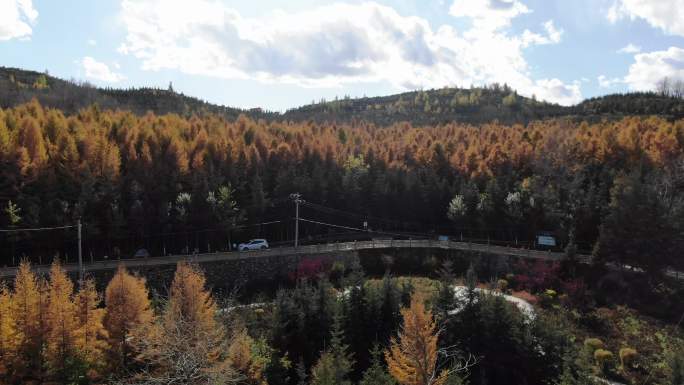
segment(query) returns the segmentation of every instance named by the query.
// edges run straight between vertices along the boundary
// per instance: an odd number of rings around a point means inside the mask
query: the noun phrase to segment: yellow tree
[[[114,366],[125,367],[133,351],[129,340],[133,330],[141,326],[148,325],[153,321],[153,315],[150,305],[149,296],[144,278],[133,276],[123,266],[119,266],[117,271],[106,287],[105,294],[106,311],[104,317],[104,326],[108,335],[109,343],[109,353]]]
[[[438,331],[432,315],[425,307],[423,299],[419,295],[414,295],[411,300],[410,307],[401,309],[403,324],[399,336],[399,340],[392,338],[390,348],[384,352],[390,374],[402,385],[444,385],[448,377],[448,371],[444,370],[440,372],[437,366],[438,350]]]
[[[76,345],[78,325],[75,305],[73,300],[74,288],[73,284],[57,259],[51,266],[49,278],[47,311],[46,318],[48,330],[46,343],[46,360],[53,374],[63,376],[66,370],[67,360],[76,355]]]
[[[0,286],[0,378],[6,378],[9,370],[9,364],[14,360],[17,344],[16,344],[14,324],[14,315],[12,307],[12,302],[11,293],[3,282]]]
[[[144,362],[148,370],[138,374],[135,379],[139,383],[223,384],[236,383],[245,379],[245,375],[240,374],[234,367],[248,365],[245,349],[246,344],[235,345],[231,352],[226,340],[223,328],[215,319],[216,313],[216,306],[210,294],[204,287],[205,281],[203,273],[195,267],[181,261],[178,265],[170,290],[170,296],[163,315],[153,326],[137,330],[133,342],[140,353],[137,357]],[[230,354],[235,361],[231,363]]]
[[[14,364],[14,375],[20,378],[41,372],[42,350],[44,339],[44,327],[43,301],[41,291],[42,287],[41,283],[31,269],[30,262],[22,261],[15,277],[14,286],[14,293],[11,299],[11,306],[13,317],[14,342],[17,346]]]
[[[165,315],[165,321],[176,323],[180,322],[195,330],[204,332],[217,330],[218,329],[215,317],[217,309],[209,291],[205,289],[205,276],[198,268],[185,262],[179,262],[171,285],[169,303]]]
[[[253,355],[254,345],[254,341],[248,334],[246,329],[242,328],[234,335],[228,349],[227,355],[228,361],[232,367],[245,377],[245,383],[252,385],[267,385],[263,375],[263,371],[266,363],[263,357]]]
[[[97,293],[94,280],[90,279],[86,279],[83,283],[76,296],[75,301],[78,324],[78,334],[77,347],[85,360],[91,368],[103,362],[103,355],[107,347],[107,332],[104,327],[103,320],[105,313],[105,309],[98,307],[101,301],[100,297]]]

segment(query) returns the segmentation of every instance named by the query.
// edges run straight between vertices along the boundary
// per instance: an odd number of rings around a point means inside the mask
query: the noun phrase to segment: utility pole
[[[78,254],[79,276],[79,285],[80,287],[83,283],[83,277],[84,273],[82,257],[82,228],[81,219],[79,218],[77,222],[78,244]]]
[[[290,199],[292,199],[295,203],[296,209],[296,213],[295,230],[295,234],[294,247],[296,248],[298,247],[299,229],[299,204],[305,201],[301,199],[301,194],[299,193],[292,193],[294,194],[290,194]]]

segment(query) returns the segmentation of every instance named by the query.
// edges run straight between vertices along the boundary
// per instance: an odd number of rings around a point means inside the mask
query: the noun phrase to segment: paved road
[[[120,264],[133,268],[140,267],[175,264],[182,260],[190,260],[196,262],[208,262],[292,255],[320,254],[349,251],[376,249],[405,248],[418,249],[439,249],[473,251],[505,256],[515,256],[535,259],[550,260],[562,260],[566,255],[561,252],[542,251],[466,242],[430,240],[374,240],[364,241],[308,245],[297,247],[281,247],[263,250],[244,252],[223,252],[189,255],[174,255],[158,257],[101,261],[86,263],[84,267],[86,271],[110,270],[115,268]],[[16,267],[0,268],[0,278],[8,278],[16,275]],[[67,264],[63,266],[68,272],[78,272],[78,264]],[[667,274],[673,277],[684,279],[684,273],[668,270]],[[49,265],[33,266],[38,273],[47,273]],[[579,255],[578,259],[584,263],[591,262],[591,257],[586,255]]]
[[[424,249],[428,248],[476,251],[502,255],[509,255],[550,260],[559,260],[564,257],[564,253],[537,251],[482,244],[463,242],[428,240],[375,240],[371,241],[364,241],[308,245],[296,247],[281,247],[263,250],[243,252],[221,252],[190,255],[174,255],[158,257],[100,261],[85,264],[85,271],[92,271],[114,269],[121,263],[127,267],[138,267],[175,264],[182,260],[190,260],[198,262],[207,262],[280,256],[328,253],[374,249],[405,248]],[[0,268],[0,278],[13,277],[16,273],[16,267]],[[68,272],[78,272],[78,264],[71,263],[63,266]],[[49,271],[49,265],[33,266],[39,274]]]

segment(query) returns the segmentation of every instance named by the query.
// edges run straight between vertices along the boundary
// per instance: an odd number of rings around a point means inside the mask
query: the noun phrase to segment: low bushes
[[[597,349],[594,353],[594,358],[597,364],[601,370],[606,370],[613,361],[613,353],[607,350],[603,349]]]
[[[604,349],[605,345],[602,340],[601,340],[597,338],[587,338],[584,342],[584,346],[594,352],[599,349]]]
[[[629,347],[619,349],[619,353],[620,363],[623,370],[627,367],[631,366],[634,362],[638,356],[637,350]]]

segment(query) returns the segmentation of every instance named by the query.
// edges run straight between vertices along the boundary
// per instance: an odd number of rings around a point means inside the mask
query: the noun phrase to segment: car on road
[[[253,239],[246,243],[240,243],[238,246],[238,250],[242,251],[257,250],[262,250],[270,248],[268,242],[264,239]]]
[[[148,251],[146,249],[142,248],[136,251],[134,255],[134,258],[146,258],[150,257],[150,255]]]

